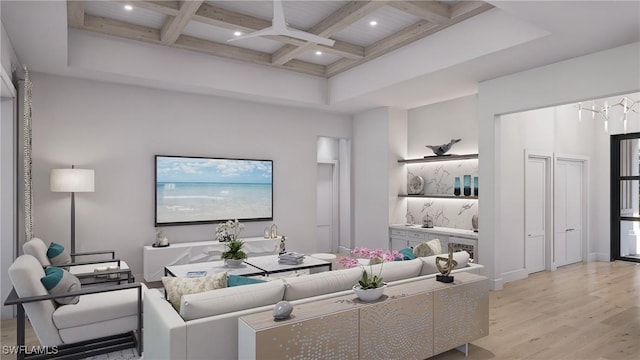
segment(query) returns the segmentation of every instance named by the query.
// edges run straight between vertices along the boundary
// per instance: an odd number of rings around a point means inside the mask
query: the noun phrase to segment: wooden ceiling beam
[[[83,26],[84,22],[84,1],[67,1],[67,10],[68,24],[69,26],[78,27]]]
[[[180,6],[178,1],[138,1],[122,0],[118,0],[118,2],[131,5],[135,7],[160,13],[171,16],[177,16],[180,11]]]
[[[203,3],[193,16],[191,20],[233,31],[239,31],[250,32],[263,29],[271,26],[271,22],[266,20],[232,11],[214,6],[207,3]],[[351,59],[360,59],[364,57],[364,47],[341,41],[336,41],[333,47],[329,47],[322,45],[317,45],[316,48],[328,54]],[[177,1],[137,1],[132,4],[138,7],[168,15],[175,16],[179,13]],[[301,46],[307,43],[306,41],[285,36],[268,36],[269,39],[292,45]],[[123,3],[128,1],[121,0]]]
[[[455,24],[493,8],[493,6],[482,1],[460,3],[460,7],[453,6],[452,11],[453,17],[445,24],[434,24],[428,21],[423,20],[391,35],[365,48],[365,58],[360,60],[348,59],[341,59],[327,66],[327,77],[333,76],[366,62],[381,56],[401,47],[444,29]]]
[[[443,24],[449,21],[452,16],[451,8],[446,4],[435,1],[390,1],[389,5],[397,9],[421,18],[435,24]]]
[[[175,48],[213,55],[221,57],[289,70],[317,76],[325,76],[326,70],[326,66],[314,64],[302,61],[293,62],[284,66],[273,66],[271,62],[271,54],[201,39],[184,35],[180,35],[176,41],[170,46]],[[79,26],[70,26],[72,27],[118,37],[141,41],[158,45],[162,45],[160,30],[138,25],[128,23],[118,20],[85,14],[84,19],[84,24]]]
[[[329,37],[345,28],[378,9],[386,5],[388,1],[352,1],[342,7],[321,21],[307,31],[313,34],[324,37]],[[297,56],[313,48],[315,44],[309,42],[301,46],[285,45],[274,53],[272,57],[272,63],[275,65],[283,65]]]
[[[473,14],[475,15],[474,11],[478,9],[487,7],[488,4],[483,1],[461,1],[452,5],[451,10],[451,15],[452,19],[461,18],[459,17],[465,16],[469,14]],[[493,6],[488,7],[493,9]]]
[[[190,0],[180,2],[180,9],[178,15],[174,16],[170,16],[163,26],[160,32],[162,44],[169,45],[174,43],[178,38],[191,19],[203,2],[205,0]]]

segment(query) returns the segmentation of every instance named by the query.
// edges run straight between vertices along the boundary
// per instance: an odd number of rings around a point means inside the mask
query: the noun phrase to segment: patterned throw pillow
[[[182,295],[198,293],[227,287],[227,272],[226,272],[209,275],[204,277],[194,278],[168,277],[162,277],[162,282],[167,294],[168,300],[179,313],[180,309],[180,303]]]
[[[47,253],[47,257],[52,264],[58,266],[67,264],[71,263],[71,257],[69,253],[65,249],[62,245],[52,242],[49,246]]]
[[[51,266],[50,266],[45,269],[45,276],[40,279],[41,282],[50,294],[54,295],[81,290],[81,285],[79,279],[74,275],[63,269]],[[79,296],[73,296],[71,297],[60,298],[54,299],[57,303],[65,305],[70,304],[77,304],[79,301]]]
[[[441,244],[439,239],[433,239],[433,240],[423,243],[416,245],[413,250],[413,254],[417,257],[423,257],[440,254],[442,250]]]

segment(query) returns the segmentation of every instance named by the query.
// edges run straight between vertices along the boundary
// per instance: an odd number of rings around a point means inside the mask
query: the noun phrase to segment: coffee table
[[[176,277],[187,277],[188,272],[206,271],[208,275],[224,272],[226,271],[229,274],[241,276],[249,276],[266,275],[265,271],[244,262],[241,266],[233,267],[226,266],[224,261],[220,261],[216,261],[206,262],[167,266],[165,268],[165,275]]]
[[[309,256],[305,256],[304,261],[300,264],[294,265],[278,263],[278,255],[269,255],[265,256],[250,257],[244,261],[247,264],[264,271],[267,275],[284,272],[322,267],[328,267],[329,270],[332,270],[332,263],[327,261],[314,258]]]

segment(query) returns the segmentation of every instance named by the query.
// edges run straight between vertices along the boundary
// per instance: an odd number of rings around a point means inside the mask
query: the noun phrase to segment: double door
[[[525,266],[527,273],[549,270],[583,260],[583,248],[585,240],[584,218],[587,212],[586,207],[586,187],[585,176],[586,158],[576,157],[562,157],[527,155],[527,161],[525,183]]]

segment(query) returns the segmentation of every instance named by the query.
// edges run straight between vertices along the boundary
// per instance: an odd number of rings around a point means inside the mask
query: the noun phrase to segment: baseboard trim
[[[527,278],[528,276],[526,269],[517,269],[519,270],[515,270],[507,272],[501,274],[501,276],[503,283],[507,283],[510,282]]]
[[[491,290],[494,291],[498,291],[503,289],[503,281],[501,278],[497,278],[499,279],[490,280]]]
[[[595,259],[596,261],[605,262],[610,262],[610,254],[608,253],[595,253]]]

